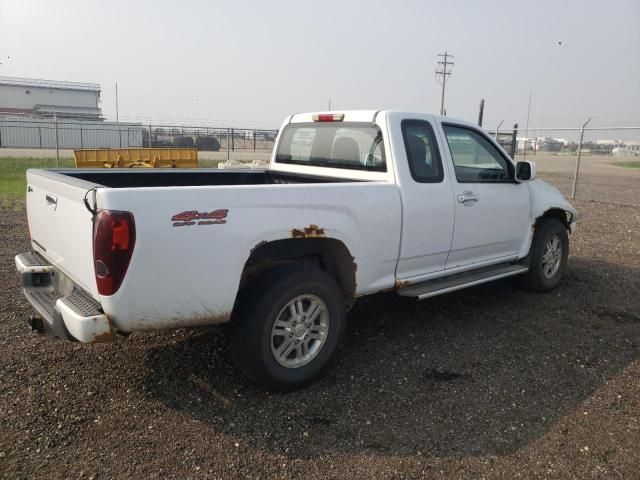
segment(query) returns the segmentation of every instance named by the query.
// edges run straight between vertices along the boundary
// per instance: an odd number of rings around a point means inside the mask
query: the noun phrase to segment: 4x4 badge
[[[171,220],[173,223],[173,227],[200,225],[204,225],[225,224],[227,221],[228,209],[218,209],[210,212],[199,212],[195,210],[185,211],[172,216]]]

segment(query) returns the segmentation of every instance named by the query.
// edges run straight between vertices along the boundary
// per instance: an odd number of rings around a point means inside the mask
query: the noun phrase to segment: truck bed
[[[399,240],[400,192],[397,185],[385,181],[363,180],[275,171],[149,169],[105,170],[72,169],[40,170],[27,171],[27,209],[33,250],[44,258],[57,277],[80,288],[96,301],[117,330],[122,332],[216,324],[227,321],[234,304],[244,266],[252,252],[262,244],[287,239],[326,238],[341,242],[354,258],[372,258],[376,260],[352,267],[357,277],[356,296],[393,286]],[[135,220],[135,247],[121,287],[113,295],[100,295],[96,283],[93,246],[94,220],[92,209],[129,213]],[[187,217],[211,214],[224,215],[216,221],[182,220]]]
[[[359,180],[287,173],[264,170],[234,170],[198,169],[168,169],[164,170],[148,169],[115,169],[111,170],[79,169],[53,170],[58,173],[106,187],[115,188],[159,187],[200,186],[265,185],[276,184],[331,183],[354,182]]]

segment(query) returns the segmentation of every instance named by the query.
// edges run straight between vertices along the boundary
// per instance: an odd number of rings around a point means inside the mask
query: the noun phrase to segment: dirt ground
[[[558,290],[544,295],[523,292],[510,279],[419,302],[390,293],[362,299],[350,313],[346,336],[336,363],[317,384],[290,394],[268,394],[249,383],[232,365],[224,335],[190,331],[134,334],[113,344],[81,345],[31,334],[23,320],[31,312],[19,289],[12,256],[29,248],[24,211],[0,211],[0,478],[434,478],[639,478],[640,457],[640,209],[580,201],[575,203],[584,216],[573,236],[569,275]]]

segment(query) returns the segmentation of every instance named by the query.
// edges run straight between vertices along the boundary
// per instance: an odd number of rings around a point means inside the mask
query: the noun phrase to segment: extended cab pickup
[[[312,381],[333,357],[344,329],[346,313],[357,297],[390,290],[421,299],[516,274],[531,289],[542,292],[556,287],[567,269],[568,237],[579,215],[557,189],[535,178],[535,163],[513,161],[493,139],[475,125],[445,117],[394,111],[350,111],[290,115],[281,127],[269,168],[263,171],[110,169],[106,170],[28,170],[27,213],[33,251],[15,256],[25,294],[39,315],[31,316],[31,326],[80,343],[108,341],[135,331],[231,324],[231,347],[237,362],[251,377],[268,388],[285,391]]]

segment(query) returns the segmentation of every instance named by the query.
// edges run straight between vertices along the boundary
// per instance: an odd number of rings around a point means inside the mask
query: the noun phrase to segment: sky
[[[98,83],[102,85],[101,106],[106,117],[115,120],[115,82],[118,86],[119,119],[159,123],[275,127],[292,112],[327,110],[330,100],[333,109],[395,109],[438,113],[441,87],[434,76],[438,54],[446,50],[455,56],[444,99],[448,116],[477,121],[479,101],[485,99],[485,127],[492,128],[503,119],[506,125],[525,121],[531,96],[530,124],[541,127],[579,126],[590,116],[604,125],[640,125],[640,0],[469,1],[369,0],[176,1],[152,0],[0,0],[0,75]]]

